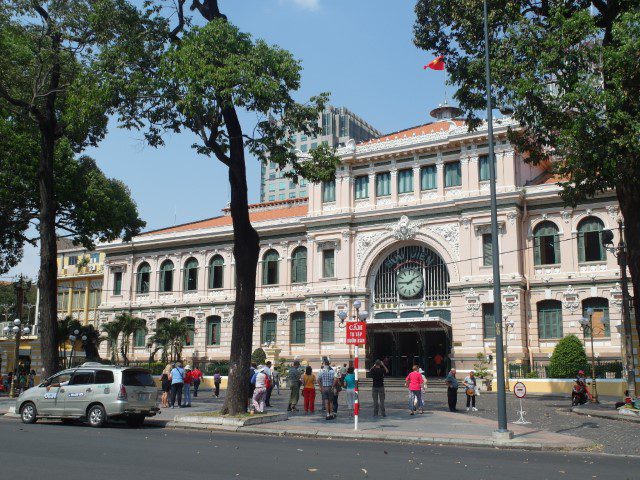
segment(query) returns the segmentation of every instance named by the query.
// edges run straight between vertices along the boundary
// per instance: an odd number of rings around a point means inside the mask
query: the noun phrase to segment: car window
[[[139,386],[152,387],[156,385],[153,378],[149,372],[145,370],[125,370],[122,375],[122,383],[126,386]]]
[[[49,385],[56,384],[68,383],[69,382],[71,377],[71,373],[69,372],[65,372],[67,373],[61,373],[49,378],[49,380],[45,383]]]
[[[112,371],[106,370],[100,370],[96,372],[95,379],[95,383],[98,384],[110,384],[114,383],[114,376]]]
[[[70,385],[86,385],[94,383],[94,371],[76,371],[73,376],[71,380]]]

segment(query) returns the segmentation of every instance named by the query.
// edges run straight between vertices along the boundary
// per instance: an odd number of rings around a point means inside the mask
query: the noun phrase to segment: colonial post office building
[[[254,347],[272,343],[286,359],[297,357],[316,366],[324,355],[341,364],[353,355],[345,341],[345,329],[337,315],[341,310],[355,316],[353,302],[358,299],[369,314],[367,341],[361,361],[388,357],[393,375],[404,375],[415,361],[433,375],[435,355],[445,356],[462,371],[471,368],[479,351],[489,355],[495,350],[492,281],[487,124],[472,132],[444,106],[432,112],[439,120],[358,144],[352,141],[337,151],[341,159],[335,181],[309,186],[309,197],[251,205],[251,219],[261,238],[254,320]],[[507,129],[516,125],[507,119],[495,121],[500,264],[504,318],[513,325],[506,334],[509,362],[545,363],[558,340],[571,333],[583,337],[579,321],[587,308],[594,308],[595,351],[601,360],[621,358],[621,292],[616,258],[602,246],[601,231],[612,228],[617,243],[618,206],[613,193],[602,195],[575,209],[566,207],[559,197],[560,187],[544,168],[528,165],[507,139]],[[128,243],[113,242],[99,247],[106,255],[99,323],[108,322],[124,310],[146,319],[151,336],[158,323],[174,318],[190,323],[195,329],[182,354],[187,359],[227,359],[230,351],[232,317],[234,309],[234,268],[231,215],[224,210],[221,216],[141,234]],[[142,360],[149,356],[143,331],[134,339],[135,356]]]

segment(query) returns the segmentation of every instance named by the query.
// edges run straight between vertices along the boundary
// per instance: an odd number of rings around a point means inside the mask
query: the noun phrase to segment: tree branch
[[[34,106],[25,101],[12,97],[8,91],[4,86],[0,85],[0,97],[4,98],[8,102],[12,105],[34,115],[39,123],[43,121],[44,117],[40,111]]]
[[[178,35],[183,29],[185,24],[184,15],[184,4],[186,0],[178,0],[177,10],[178,18],[178,23],[174,29],[169,34],[171,41],[178,44],[181,40]]]

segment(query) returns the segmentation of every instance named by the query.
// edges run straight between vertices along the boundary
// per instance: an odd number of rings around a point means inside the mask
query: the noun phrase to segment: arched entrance
[[[448,269],[442,257],[435,251],[424,245],[405,245],[386,254],[374,269],[369,282],[371,294],[370,303],[371,315],[368,327],[368,360],[382,359],[388,367],[392,376],[405,376],[416,363],[430,376],[442,375],[446,372],[447,359],[451,349],[451,319]]]

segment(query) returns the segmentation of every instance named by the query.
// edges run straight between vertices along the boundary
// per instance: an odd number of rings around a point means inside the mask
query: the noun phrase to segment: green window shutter
[[[483,333],[485,339],[494,339],[496,330],[495,328],[494,307],[493,303],[488,304],[482,304],[483,324]]]
[[[224,283],[224,259],[220,255],[216,255],[210,260],[209,265],[209,278],[208,285],[209,289],[222,288]]]
[[[115,272],[114,275],[114,283],[113,294],[116,295],[121,295],[122,285],[122,272]]]
[[[335,250],[323,250],[323,278],[331,278],[335,276]]]
[[[445,187],[453,187],[461,185],[461,165],[459,161],[457,162],[452,162],[444,164],[445,172]]]
[[[486,181],[490,180],[490,176],[488,156],[484,155],[479,157],[479,180],[482,181]]]
[[[305,323],[305,316],[304,312],[296,312],[291,315],[291,343],[296,344],[305,344],[305,331],[306,327]]]
[[[390,195],[390,172],[384,172],[376,174],[376,196],[379,197],[386,196]]]
[[[323,183],[322,191],[323,195],[323,203],[331,202],[335,202],[335,180],[331,180]]]
[[[559,235],[556,233],[553,237],[554,252],[555,256],[554,263],[559,264],[561,263],[561,259],[560,242]]]
[[[578,234],[577,238],[578,246],[578,250],[579,262],[584,262],[585,260],[585,250],[584,237],[584,233],[583,233],[579,231]]]
[[[268,343],[276,341],[276,318],[275,314],[264,314],[262,320],[262,343]]]
[[[541,250],[540,237],[538,236],[534,236],[534,250],[533,248],[534,254],[534,265],[541,265]]]
[[[355,178],[355,199],[363,199],[368,198],[368,189],[369,181],[368,176],[360,176]]]
[[[403,169],[398,172],[398,193],[408,193],[413,192],[413,169]]]
[[[421,190],[428,190],[437,189],[437,169],[435,165],[430,165],[421,168]]]
[[[491,234],[482,234],[483,260],[483,266],[492,266],[493,262],[492,251],[492,239]]]
[[[322,311],[320,315],[321,323],[321,341],[329,343],[334,342],[335,319],[335,315],[334,311]]]
[[[538,317],[539,339],[553,339],[562,338],[563,334],[562,313],[562,306],[561,302],[554,300],[546,300],[538,303]]]
[[[207,345],[220,345],[221,331],[221,320],[219,316],[212,316],[207,318]]]
[[[145,330],[141,329],[137,329],[135,333],[134,338],[134,346],[139,348],[141,347],[145,347],[146,345],[146,334]]]

